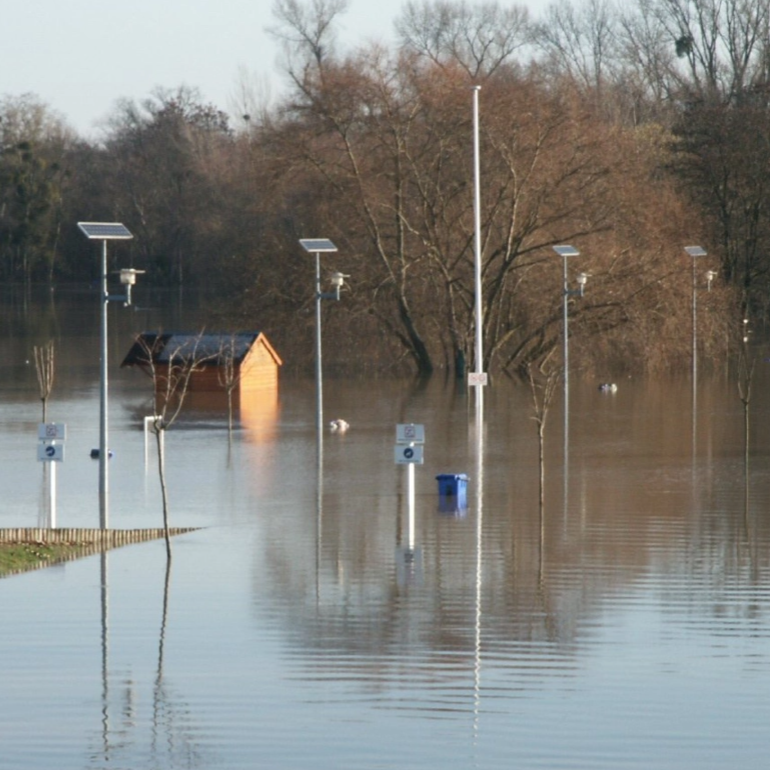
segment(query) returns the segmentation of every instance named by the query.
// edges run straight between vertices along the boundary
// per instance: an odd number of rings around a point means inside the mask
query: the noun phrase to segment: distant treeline
[[[698,292],[698,342],[705,361],[728,356],[745,324],[765,322],[770,289],[770,6],[765,0],[639,0],[621,8],[599,0],[577,5],[559,1],[535,23],[523,7],[493,3],[409,2],[397,23],[398,45],[341,50],[334,41],[345,0],[277,0],[273,34],[284,43],[289,88],[275,102],[263,105],[244,89],[242,115],[235,123],[189,88],[156,91],[146,102],[119,102],[99,141],[83,141],[31,94],[0,99],[0,281],[18,283],[92,281],[98,277],[97,249],[77,230],[77,221],[122,221],[136,237],[110,247],[111,266],[146,269],[145,285],[207,287],[217,325],[264,330],[290,361],[311,361],[315,298],[314,261],[298,244],[299,238],[329,237],[340,251],[323,257],[324,283],[333,270],[350,275],[339,302],[323,300],[326,365],[427,374],[437,369],[459,369],[474,357],[475,245],[472,88],[479,86],[484,369],[518,376],[530,365],[558,364],[562,329],[563,265],[552,246],[571,243],[581,255],[569,258],[569,286],[581,271],[589,275],[584,298],[569,294],[573,361],[586,369],[649,371],[686,366],[690,359],[692,294]],[[701,245],[709,255],[692,259],[684,246]]]

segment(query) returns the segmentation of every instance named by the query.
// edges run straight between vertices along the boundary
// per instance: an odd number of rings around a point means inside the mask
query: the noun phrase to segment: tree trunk
[[[154,430],[155,432],[159,474],[162,496],[164,533],[166,544],[167,557],[170,561],[172,555],[171,550],[169,520],[169,511],[168,498],[165,474],[164,428],[156,424]]]

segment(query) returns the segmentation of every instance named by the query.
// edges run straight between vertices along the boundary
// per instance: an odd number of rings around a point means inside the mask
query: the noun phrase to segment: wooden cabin
[[[262,332],[212,333],[152,333],[146,332],[139,335],[123,361],[121,367],[137,366],[150,374],[151,367],[155,369],[156,390],[165,390],[170,368],[196,364],[188,388],[188,392],[226,392],[228,379],[234,385],[233,394],[239,396],[243,393],[256,392],[277,393],[278,371],[283,362]]]

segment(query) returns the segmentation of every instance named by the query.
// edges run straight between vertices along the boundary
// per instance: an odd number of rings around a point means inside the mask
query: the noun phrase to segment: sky
[[[283,83],[279,62],[279,47],[265,30],[273,23],[272,0],[134,0],[126,4],[112,0],[6,0],[0,18],[0,97],[34,93],[84,138],[98,139],[119,99],[144,100],[157,88],[174,89],[182,85],[199,89],[203,101],[234,115],[239,114],[241,83],[248,83],[264,96],[279,94]],[[405,0],[349,0],[349,9],[340,19],[340,41],[354,46],[370,40],[394,41],[393,21],[399,16]],[[522,3],[534,12],[540,0]]]

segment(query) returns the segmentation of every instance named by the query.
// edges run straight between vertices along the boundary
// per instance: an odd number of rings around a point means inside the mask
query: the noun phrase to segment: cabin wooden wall
[[[268,389],[277,389],[278,381],[278,366],[274,358],[266,347],[257,341],[242,362],[240,373],[240,391],[248,391]]]

